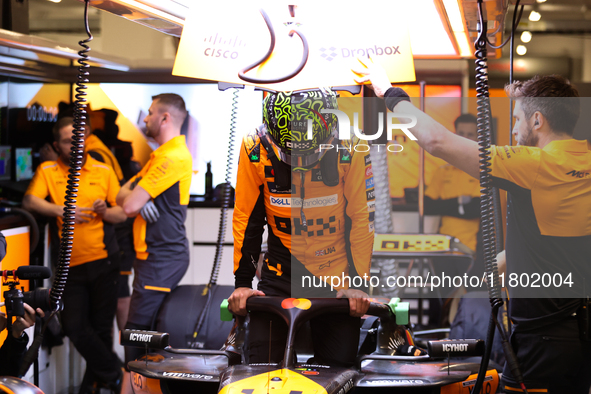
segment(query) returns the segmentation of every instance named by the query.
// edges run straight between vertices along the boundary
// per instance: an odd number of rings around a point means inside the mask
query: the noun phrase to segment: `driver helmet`
[[[279,159],[297,170],[307,170],[313,167],[327,151],[327,149],[320,149],[321,144],[331,144],[338,131],[337,115],[329,113],[320,113],[324,109],[338,109],[337,94],[327,87],[306,91],[282,92],[269,93],[264,101],[264,120],[272,147]],[[308,118],[312,123],[311,140],[308,130]]]

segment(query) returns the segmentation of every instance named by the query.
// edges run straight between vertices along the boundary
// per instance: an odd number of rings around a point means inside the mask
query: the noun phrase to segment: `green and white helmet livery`
[[[280,160],[294,167],[303,169],[310,168],[321,159],[327,149],[320,150],[320,144],[330,144],[338,131],[338,124],[336,115],[329,113],[320,113],[324,109],[338,109],[337,94],[328,88],[320,88],[315,90],[303,91],[269,93],[264,101],[264,122],[275,152]],[[308,131],[309,119],[311,124],[311,132]]]

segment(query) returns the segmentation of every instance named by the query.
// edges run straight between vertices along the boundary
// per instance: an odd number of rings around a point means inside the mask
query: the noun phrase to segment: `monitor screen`
[[[27,180],[32,179],[33,175],[32,156],[32,148],[16,148],[15,152],[16,156],[16,181]]]
[[[11,146],[0,146],[0,180],[10,180],[11,176]]]

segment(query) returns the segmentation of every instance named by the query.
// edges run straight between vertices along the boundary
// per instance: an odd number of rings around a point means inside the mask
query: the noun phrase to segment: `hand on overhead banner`
[[[387,70],[390,82],[406,82],[415,80],[415,72],[408,31],[404,23],[401,0],[386,3],[380,2],[379,12],[359,11],[359,7],[344,6],[336,7],[334,2],[304,2],[296,7],[293,19],[290,14],[288,4],[283,2],[265,2],[262,8],[267,15],[275,33],[275,44],[271,56],[260,65],[245,73],[247,77],[265,80],[272,80],[289,74],[296,70],[302,61],[304,50],[302,35],[308,44],[309,56],[302,70],[292,78],[279,83],[247,82],[239,77],[239,72],[263,59],[270,48],[271,37],[267,24],[258,7],[247,2],[205,4],[201,2],[195,2],[186,19],[173,71],[174,75],[238,84],[254,85],[282,91],[296,90],[326,86],[344,86],[356,84],[350,69],[358,62],[355,58],[369,56]],[[297,33],[289,35],[294,29]]]

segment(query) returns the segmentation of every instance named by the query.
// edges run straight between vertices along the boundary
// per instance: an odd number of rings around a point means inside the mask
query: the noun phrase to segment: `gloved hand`
[[[156,223],[160,215],[158,210],[156,206],[153,201],[154,200],[149,200],[140,211],[141,216],[149,223]]]

